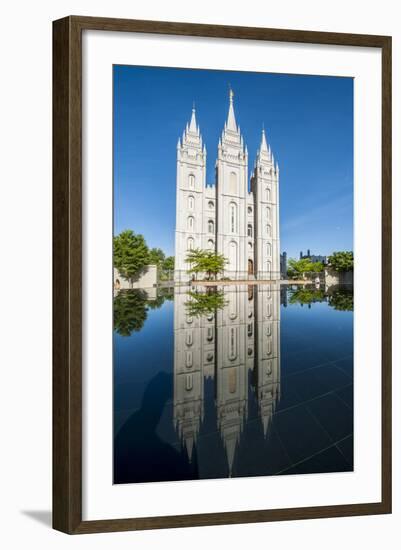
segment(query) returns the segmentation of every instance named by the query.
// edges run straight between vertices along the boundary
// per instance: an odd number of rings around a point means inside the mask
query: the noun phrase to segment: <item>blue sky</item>
[[[125,66],[114,66],[114,234],[128,228],[144,235],[149,246],[162,248],[168,256],[174,253],[176,162],[176,143],[190,117],[193,103],[195,101],[197,119],[207,150],[207,182],[213,182],[217,146],[228,110],[228,88],[230,84],[235,93],[234,102],[236,117],[249,152],[249,170],[253,164],[264,124],[268,141],[280,168],[280,211],[281,251],[287,251],[289,257],[298,257],[301,250],[305,253],[308,248],[315,254],[329,254],[336,250],[353,250],[353,80],[349,78],[164,68]]]

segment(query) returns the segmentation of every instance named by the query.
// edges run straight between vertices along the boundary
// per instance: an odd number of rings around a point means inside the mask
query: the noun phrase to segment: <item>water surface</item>
[[[342,288],[289,287],[273,285],[238,286],[215,288],[183,288],[122,291],[114,297],[114,481],[118,483],[352,471],[353,464],[353,290]]]

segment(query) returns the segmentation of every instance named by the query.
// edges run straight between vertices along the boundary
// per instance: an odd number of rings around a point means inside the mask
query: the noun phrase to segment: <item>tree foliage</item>
[[[328,259],[329,266],[335,270],[340,272],[353,270],[354,264],[354,259],[352,251],[341,251],[337,252],[334,252]]]
[[[287,271],[289,276],[292,277],[303,276],[308,273],[319,273],[323,271],[324,267],[322,262],[313,262],[307,258],[302,258],[297,260],[290,258],[288,262],[288,267]]]
[[[219,273],[223,272],[224,268],[228,261],[223,255],[210,250],[195,249],[188,251],[185,261],[189,264],[188,272],[196,274],[201,273],[207,273],[207,279],[211,279],[213,275],[215,278]]]
[[[172,300],[174,296],[169,289],[159,289],[157,296],[153,301],[149,299],[145,291],[137,289],[131,290],[122,290],[114,297],[113,312],[114,330],[122,336],[129,336],[134,332],[140,331],[143,327],[148,315],[148,311],[158,309],[164,304],[165,300]]]
[[[214,288],[215,289],[209,289],[205,292],[188,292],[188,300],[185,304],[188,316],[197,316],[214,314],[217,310],[222,309],[229,303],[225,299],[223,291],[220,291]]]
[[[298,303],[302,305],[308,305],[316,302],[320,302],[324,301],[325,297],[324,290],[320,289],[306,288],[300,288],[291,293],[289,299],[289,303],[292,304]]]
[[[164,260],[165,260],[165,255],[163,251],[159,248],[151,248],[149,251],[149,262],[150,264],[154,264],[158,266],[158,268],[162,268]]]
[[[114,265],[124,278],[131,279],[139,275],[139,274],[144,267],[149,264],[149,249],[143,236],[139,234],[135,234],[132,230],[125,230],[113,238],[113,245]]]
[[[130,336],[133,331],[140,331],[142,328],[147,318],[147,310],[146,306],[147,302],[147,296],[144,291],[136,290],[128,290],[126,291],[121,291],[114,297],[113,312],[114,330],[122,336]]]
[[[341,311],[353,311],[354,307],[354,303],[353,290],[351,289],[339,289],[335,291],[334,290],[333,294],[329,295],[329,305],[335,309]]]

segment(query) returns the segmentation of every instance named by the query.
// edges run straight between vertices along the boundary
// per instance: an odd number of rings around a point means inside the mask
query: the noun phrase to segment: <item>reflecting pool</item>
[[[229,285],[222,287],[184,287],[121,291],[114,297],[114,483],[121,483],[353,471],[353,292],[349,287],[257,285]]]

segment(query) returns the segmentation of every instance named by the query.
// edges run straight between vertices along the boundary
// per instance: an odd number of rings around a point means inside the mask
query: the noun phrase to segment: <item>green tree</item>
[[[187,292],[189,299],[185,304],[188,315],[193,316],[209,315],[215,313],[219,309],[223,309],[228,303],[225,299],[223,291],[220,291],[215,288],[210,288],[205,292]]]
[[[170,256],[166,257],[163,263],[163,271],[174,271],[175,263],[175,257],[173,256]]]
[[[354,259],[352,251],[339,251],[333,253],[328,259],[328,263],[330,267],[339,272],[344,271],[348,271],[353,270],[354,264]]]
[[[299,261],[292,258],[288,262],[288,272],[289,276],[294,278],[299,276],[304,277],[308,273],[319,273],[323,271],[324,267],[321,262],[313,262],[306,258],[301,258]]]
[[[201,273],[206,273],[209,280],[214,276],[216,278],[217,274],[222,273],[226,264],[228,263],[228,260],[222,255],[209,250],[194,249],[187,252],[187,256],[185,261],[189,264],[188,272],[196,274]]]
[[[319,289],[307,288],[300,288],[291,293],[289,299],[289,303],[292,304],[298,303],[302,305],[308,305],[315,302],[321,302],[325,299],[325,294],[323,290]]]
[[[343,311],[353,311],[354,307],[353,290],[349,289],[339,289],[335,291],[334,290],[333,294],[329,295],[329,305],[336,310]]]
[[[136,290],[122,290],[115,296],[113,306],[113,314],[114,330],[122,336],[130,336],[133,331],[140,331],[142,328],[147,318],[147,296],[144,291]]]
[[[165,259],[165,255],[163,251],[159,248],[153,248],[149,250],[149,263],[151,264],[155,264],[160,268],[162,268],[163,263]]]
[[[149,249],[143,236],[139,234],[135,234],[132,230],[125,230],[113,238],[113,247],[114,265],[123,276],[131,281],[134,277],[138,276],[142,269],[149,264]]]

